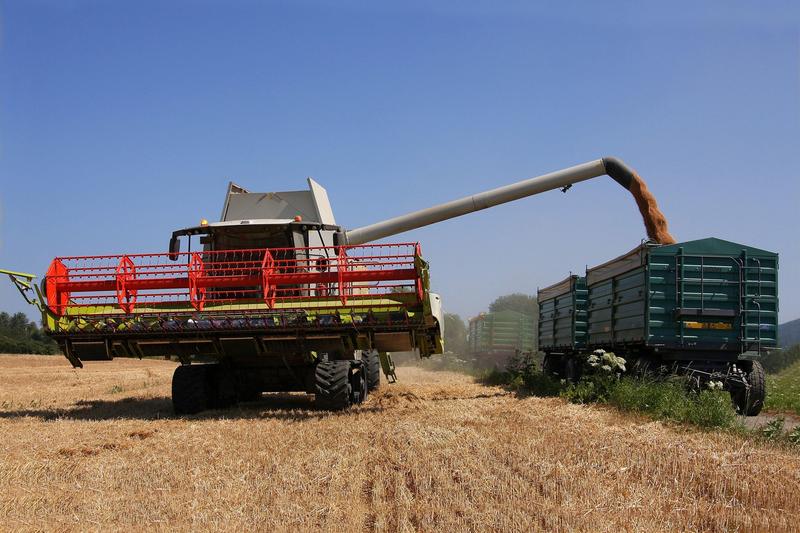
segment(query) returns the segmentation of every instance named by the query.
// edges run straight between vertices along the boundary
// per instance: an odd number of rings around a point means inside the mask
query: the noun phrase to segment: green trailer
[[[566,354],[573,354],[585,348],[587,335],[587,295],[586,278],[578,275],[571,275],[560,282],[537,291],[537,298],[539,309],[538,332],[538,348],[546,353],[543,364],[547,372],[552,372],[562,356]]]
[[[553,342],[542,347],[547,355],[559,358],[555,367],[570,378],[575,378],[573,355],[600,349],[613,352],[629,361],[629,366],[640,372],[666,368],[690,374],[700,382],[719,381],[730,391],[738,408],[747,414],[757,414],[761,409],[765,393],[764,371],[758,359],[766,351],[777,347],[778,299],[778,254],[749,246],[715,238],[708,238],[668,245],[645,243],[612,260],[586,270],[586,339],[575,337],[571,345]],[[572,284],[568,293],[560,296],[563,300],[580,299],[578,284]],[[540,329],[550,327],[545,313],[540,319]]]
[[[677,360],[693,360],[699,356],[711,360],[756,359],[765,349],[777,347],[778,283],[778,254],[715,238],[709,238],[664,246],[645,244],[618,258],[587,270],[588,302],[588,346],[617,350],[631,348],[659,354],[662,359]]]
[[[527,314],[511,310],[495,312],[483,313],[469,320],[469,328],[468,343],[470,355],[479,366],[489,367],[494,366],[502,367],[513,356],[519,352],[530,352],[536,349],[536,322],[534,318]]]
[[[563,281],[538,291],[537,295],[539,308],[539,346],[540,350],[556,351],[560,350],[568,353],[585,347],[587,332],[587,298],[586,277],[571,275]]]

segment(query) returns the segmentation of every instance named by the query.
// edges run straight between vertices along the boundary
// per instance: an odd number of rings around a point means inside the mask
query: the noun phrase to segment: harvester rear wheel
[[[194,414],[210,408],[213,393],[208,370],[210,365],[182,365],[177,367],[174,373],[172,383],[172,395],[173,407],[176,414]]]
[[[763,407],[766,395],[766,382],[765,371],[760,362],[754,361],[751,368],[748,372],[746,377],[748,384],[747,388],[731,391],[731,395],[734,405],[739,413],[746,416],[754,416],[758,415]]]
[[[352,389],[350,378],[351,363],[347,360],[336,360],[332,361],[321,361],[317,363],[315,370],[315,401],[318,408],[329,410],[341,410],[346,408],[351,404]]]
[[[366,371],[366,379],[368,392],[379,388],[381,379],[381,365],[378,351],[374,351],[365,352],[362,357]]]

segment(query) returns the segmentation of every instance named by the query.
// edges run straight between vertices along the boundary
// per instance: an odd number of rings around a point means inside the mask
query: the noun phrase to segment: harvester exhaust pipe
[[[345,231],[340,239],[342,244],[354,245],[366,243],[456,217],[558,188],[568,187],[573,184],[607,174],[635,196],[650,238],[661,243],[675,242],[666,230],[666,220],[658,209],[654,199],[639,176],[621,160],[611,157],[607,157],[528,179],[515,183],[410,213],[356,229]]]

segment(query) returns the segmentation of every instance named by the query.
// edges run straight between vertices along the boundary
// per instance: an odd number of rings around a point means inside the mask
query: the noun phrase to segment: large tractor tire
[[[182,365],[177,367],[174,373],[172,381],[172,400],[175,413],[179,415],[188,414],[194,414],[210,408],[213,404],[213,389],[209,369],[212,365],[197,364],[195,365]]]
[[[235,374],[233,370],[229,365],[223,364],[210,364],[208,369],[212,394],[210,408],[227,408],[236,405],[239,399],[238,394],[238,386]]]
[[[378,351],[374,351],[365,352],[362,356],[362,358],[366,372],[366,382],[368,391],[372,391],[379,388],[381,379],[381,365]]]
[[[329,410],[342,410],[348,408],[352,399],[352,388],[350,376],[351,372],[351,362],[346,360],[336,360],[334,361],[321,361],[317,363],[315,370],[315,401],[318,408]]]
[[[731,392],[733,403],[739,413],[746,416],[755,416],[759,414],[763,408],[766,395],[766,378],[764,369],[760,362],[754,361],[751,368],[748,372],[746,377],[748,384],[747,388]]]

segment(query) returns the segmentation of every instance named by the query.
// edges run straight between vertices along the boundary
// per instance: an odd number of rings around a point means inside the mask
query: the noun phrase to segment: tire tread
[[[351,398],[350,383],[349,379],[350,371],[350,362],[346,360],[336,360],[334,361],[321,361],[317,363],[315,370],[315,401],[317,406],[322,409],[331,410],[341,410],[347,408],[350,404]]]

